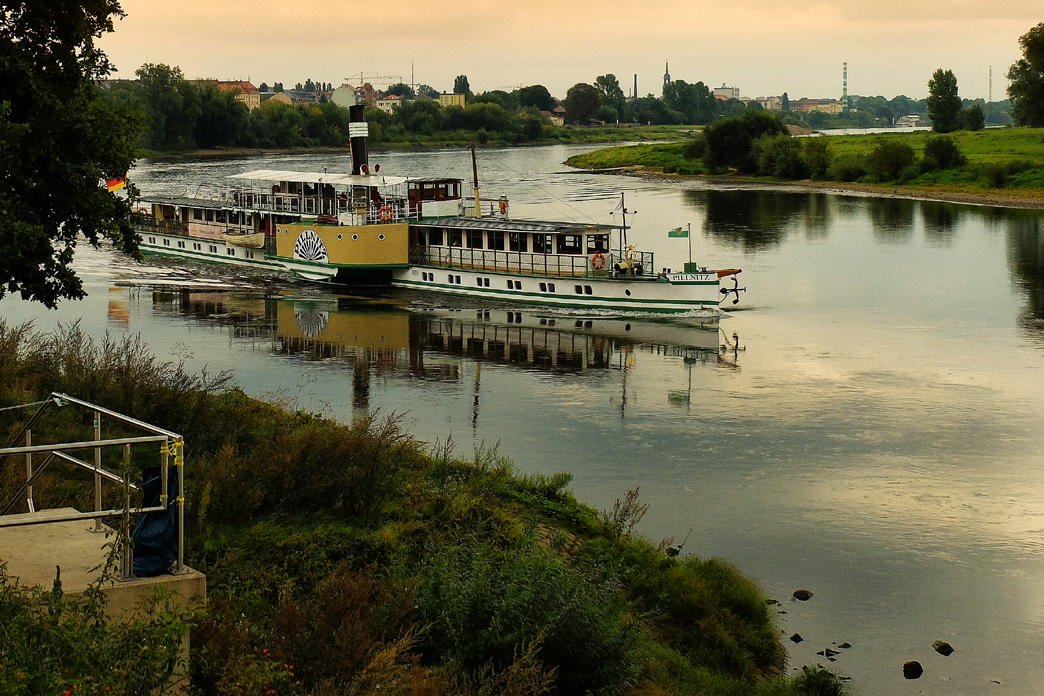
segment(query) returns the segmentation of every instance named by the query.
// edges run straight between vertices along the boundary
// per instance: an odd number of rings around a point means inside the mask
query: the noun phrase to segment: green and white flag
[[[673,229],[668,232],[668,238],[688,238],[688,230],[678,227]]]

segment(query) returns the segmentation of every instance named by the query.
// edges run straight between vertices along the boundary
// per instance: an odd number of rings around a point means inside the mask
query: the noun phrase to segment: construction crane
[[[355,80],[359,86],[368,83],[375,87],[384,86],[385,87],[403,82],[402,76],[382,75],[378,73],[369,74],[361,73],[351,75],[345,78],[345,82],[350,84]]]

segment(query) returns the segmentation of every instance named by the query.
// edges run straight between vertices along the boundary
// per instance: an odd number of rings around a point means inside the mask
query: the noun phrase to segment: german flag
[[[116,178],[117,179],[108,180],[107,184],[107,188],[109,192],[116,191],[126,187],[127,183],[126,177]]]

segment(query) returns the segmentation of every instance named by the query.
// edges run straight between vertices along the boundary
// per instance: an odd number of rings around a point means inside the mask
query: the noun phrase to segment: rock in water
[[[813,592],[808,590],[802,589],[794,591],[793,596],[794,598],[800,601],[807,601],[813,596]]]
[[[931,646],[940,654],[944,656],[949,656],[956,650],[948,642],[941,640],[936,640]]]
[[[923,669],[920,663],[915,660],[904,662],[903,669],[903,674],[906,679],[918,679],[923,673]]]
[[[795,643],[799,643],[803,641],[804,640],[802,636],[798,633],[794,633],[794,634],[790,636],[790,640]]]

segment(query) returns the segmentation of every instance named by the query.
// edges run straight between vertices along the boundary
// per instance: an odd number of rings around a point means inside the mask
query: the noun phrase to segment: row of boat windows
[[[593,295],[593,288],[589,285],[577,285],[573,286],[575,294],[582,295]],[[538,285],[540,292],[549,293],[556,293],[556,283],[539,282]],[[520,291],[524,290],[522,281],[510,279],[507,280],[507,289]],[[462,285],[461,275],[447,274],[447,281],[449,284]],[[490,278],[480,277],[476,279],[476,287],[491,287],[491,283]],[[422,280],[425,282],[436,282],[436,273],[422,272]]]
[[[418,246],[443,246],[500,251],[529,252],[531,248],[533,253],[582,254],[609,253],[609,234],[547,234],[506,232],[493,230],[476,230],[446,229],[435,227],[415,227],[415,241]]]
[[[243,253],[238,255],[236,247],[225,247],[225,254],[230,257],[235,257],[240,256],[247,259],[254,259],[255,255],[254,251],[249,249],[239,249]],[[207,245],[206,253],[219,254],[219,247],[216,245]],[[188,249],[188,242],[181,240],[176,240],[175,247],[181,249]],[[191,247],[193,251],[198,251],[202,252],[204,245],[201,243],[192,242]],[[171,240],[164,238],[161,244],[166,247],[171,247]],[[148,239],[148,244],[157,244],[156,237],[149,236]]]

